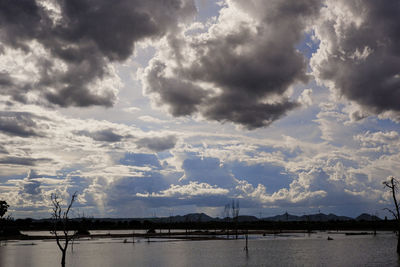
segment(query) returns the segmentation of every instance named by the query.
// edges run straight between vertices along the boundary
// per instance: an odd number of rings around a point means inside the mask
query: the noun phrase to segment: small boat
[[[332,237],[328,236],[327,240],[334,240]]]

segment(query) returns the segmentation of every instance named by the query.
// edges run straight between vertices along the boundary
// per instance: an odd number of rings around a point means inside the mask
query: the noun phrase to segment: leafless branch
[[[52,209],[53,229],[51,233],[55,235],[57,245],[62,253],[62,258],[61,265],[65,267],[65,257],[67,248],[69,243],[76,235],[76,230],[71,236],[69,233],[70,229],[69,228],[69,214],[73,204],[76,201],[77,193],[76,191],[72,196],[70,201],[67,206],[67,207],[63,212],[62,204],[57,194],[52,194],[51,197],[52,205],[53,205]],[[57,231],[60,226],[64,236],[63,238],[64,242],[62,243],[59,235]]]
[[[396,195],[399,189],[399,183],[397,179],[395,177],[391,176],[389,181],[384,181],[383,184],[390,189],[395,207],[395,211],[393,212],[392,210],[391,212],[398,221],[400,217],[399,203],[398,205],[398,203]]]
[[[400,256],[400,217],[399,204],[397,200],[397,195],[399,188],[399,182],[395,177],[391,176],[388,181],[384,181],[383,183],[385,187],[389,188],[392,195],[393,201],[395,206],[395,210],[393,210],[386,208],[384,209],[386,210],[392,214],[396,220],[397,224],[398,239],[397,246],[397,252]]]
[[[388,208],[384,208],[383,210],[385,210],[392,214],[397,221],[399,219],[394,211]]]

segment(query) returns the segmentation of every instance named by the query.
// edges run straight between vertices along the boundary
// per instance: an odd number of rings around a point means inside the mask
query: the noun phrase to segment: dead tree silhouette
[[[74,202],[75,202],[77,195],[77,191],[72,195],[71,199],[66,208],[63,209],[62,202],[57,194],[52,194],[51,199],[53,206],[52,211],[53,229],[51,232],[56,238],[56,242],[62,254],[61,262],[61,266],[63,267],[65,266],[66,254],[69,243],[76,235],[77,231],[71,231],[73,232],[72,236],[70,233],[71,229],[69,223],[70,220],[68,216]],[[57,230],[59,230],[62,232],[61,237]]]
[[[239,201],[237,200],[232,200],[231,208],[232,210],[232,218],[234,222],[235,232],[235,238],[238,239],[238,220],[240,208],[239,205]]]
[[[394,217],[396,221],[397,231],[398,240],[397,245],[397,253],[400,254],[400,215],[399,204],[397,200],[397,194],[399,190],[399,181],[396,177],[390,176],[388,181],[384,181],[383,183],[385,187],[386,187],[390,190],[394,204],[395,208],[393,211],[393,209],[385,208],[385,210],[389,211]]]

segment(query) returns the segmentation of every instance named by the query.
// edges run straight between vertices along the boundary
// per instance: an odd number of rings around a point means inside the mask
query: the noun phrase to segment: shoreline
[[[172,239],[189,240],[235,240],[236,234],[234,231],[228,233],[224,231],[210,232],[200,231],[188,232],[182,231],[184,232],[160,233],[112,233],[100,234],[78,235],[75,239],[77,240],[85,238],[95,239],[104,238],[137,238],[150,239],[152,238],[165,239],[174,238]],[[250,230],[248,231],[238,230],[237,235],[242,237],[237,239],[242,239],[244,235],[263,235],[296,234],[300,233],[307,234],[316,233],[315,231],[301,230],[284,230],[280,231],[272,230]],[[54,240],[57,238],[53,235],[32,235],[22,234],[20,235],[15,235],[0,237],[0,241],[21,240]],[[344,232],[342,231],[338,232],[324,231],[330,234],[336,234],[357,235],[361,234],[366,235],[374,234],[371,232],[352,232],[348,231]],[[64,239],[63,235],[58,238]]]

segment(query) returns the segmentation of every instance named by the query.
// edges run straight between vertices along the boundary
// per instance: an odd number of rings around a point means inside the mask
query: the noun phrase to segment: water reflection
[[[363,266],[395,266],[400,265],[400,260],[395,250],[396,246],[396,236],[391,233],[380,233],[376,236],[346,236],[342,233],[335,234],[333,241],[327,241],[328,233],[319,233],[309,235],[277,235],[250,237],[248,251],[244,250],[245,240],[185,241],[176,241],[164,242],[147,242],[147,239],[135,238],[136,243],[124,243],[124,238],[85,239],[76,241],[74,245],[74,251],[69,250],[67,257],[67,266],[122,266],[199,266],[203,267],[214,266]],[[41,266],[59,266],[61,256],[53,239],[44,241],[28,241],[9,241],[4,245],[0,246],[0,267]]]

